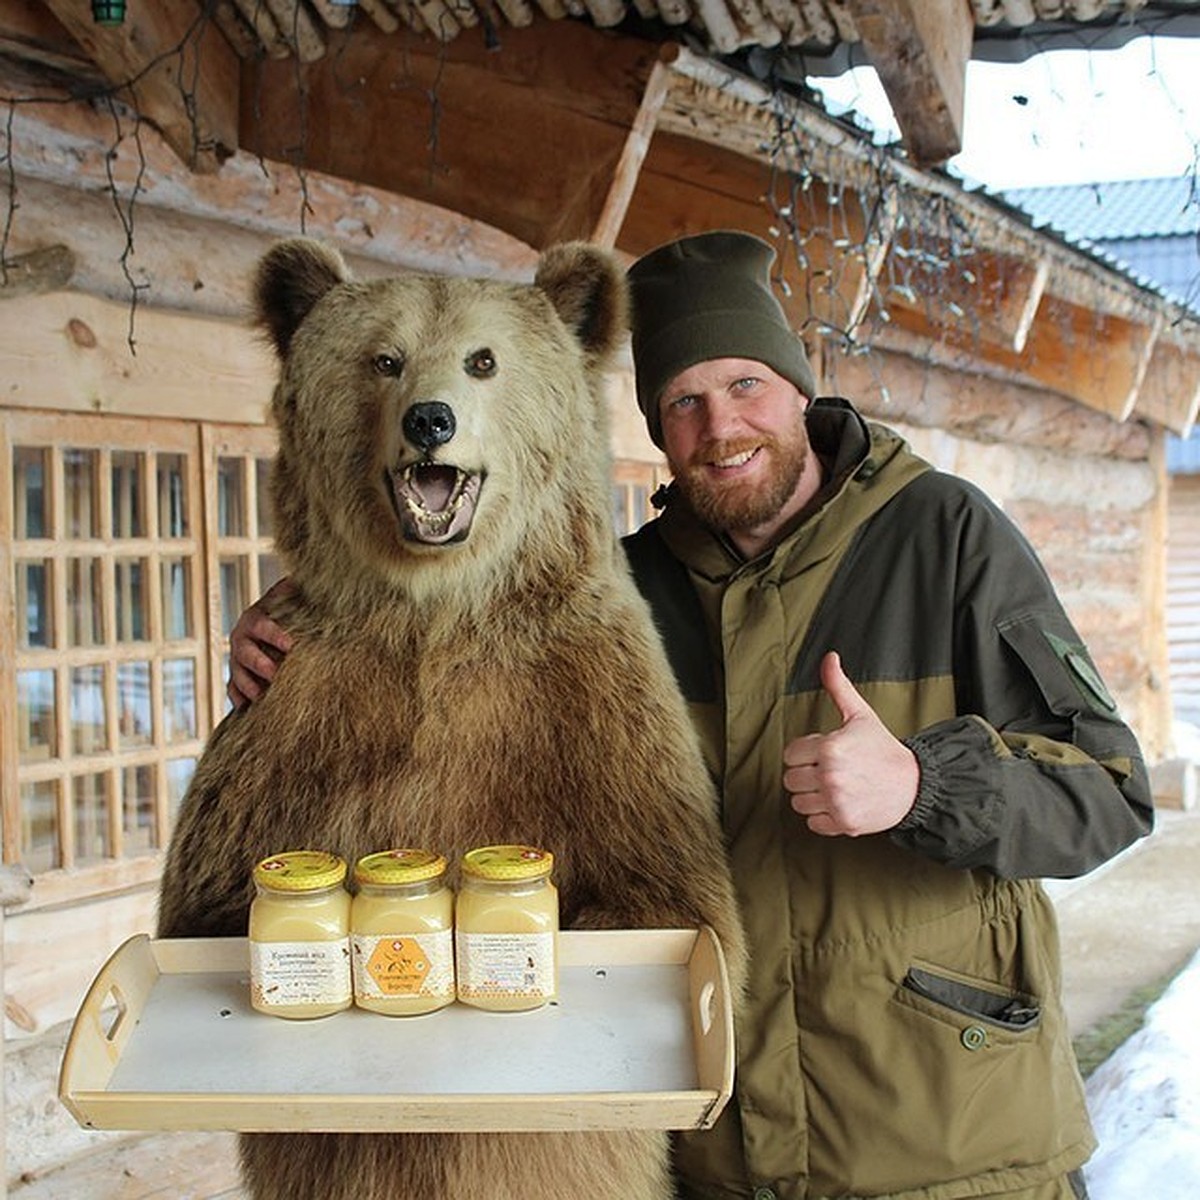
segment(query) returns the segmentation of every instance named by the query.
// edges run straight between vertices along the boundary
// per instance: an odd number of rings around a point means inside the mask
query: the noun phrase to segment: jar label
[[[394,935],[354,934],[352,938],[355,996],[367,999],[379,999],[399,996],[454,997],[455,989],[452,930]]]
[[[551,998],[555,993],[555,936],[553,932],[527,933],[465,933],[460,930],[457,936],[458,954],[458,995],[465,999],[482,999],[494,997]]]
[[[349,938],[330,941],[284,942],[250,942],[251,988],[255,1007],[339,1004],[349,1000],[352,994]]]

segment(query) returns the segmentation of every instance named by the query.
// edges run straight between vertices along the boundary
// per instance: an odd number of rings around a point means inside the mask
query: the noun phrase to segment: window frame
[[[222,553],[251,551],[250,589],[257,585],[259,556],[274,550],[259,537],[238,538],[236,546],[217,535],[217,464],[220,457],[239,457],[252,521],[256,513],[256,459],[274,457],[275,433],[269,426],[207,424],[169,418],[79,415],[37,410],[5,410],[0,429],[0,654],[5,688],[0,717],[0,810],[4,862],[22,861],[22,784],[49,780],[54,784],[58,865],[38,871],[31,908],[73,902],[156,881],[171,833],[169,762],[199,757],[211,729],[227,709],[223,663],[228,641],[221,631],[220,594],[214,567]],[[45,760],[21,762],[17,680],[21,671],[42,669],[54,672],[53,751]],[[14,447],[48,449],[46,537],[16,540]],[[100,664],[103,668],[105,730],[102,749],[77,754],[71,740],[71,668]],[[100,641],[93,645],[67,646],[67,564],[82,559],[99,559]],[[39,558],[52,564],[46,592],[53,625],[48,647],[19,646],[17,563]],[[126,809],[121,772],[146,765],[155,765],[154,818],[159,845],[123,858]],[[96,453],[92,494],[98,509],[97,537],[65,537],[67,514],[64,451],[77,449]],[[106,791],[105,858],[76,862],[73,779],[101,775]],[[123,662],[149,662],[151,734],[147,745],[123,745],[119,730],[118,669]],[[184,537],[161,538],[158,526],[159,494],[157,467],[160,456],[183,454],[186,465],[185,496],[191,521]],[[116,625],[118,562],[139,559],[145,566],[147,639],[119,642]],[[128,451],[144,455],[140,462],[141,531],[138,537],[117,536],[113,524],[113,454]],[[165,726],[164,670],[168,662],[190,658],[194,665],[195,729],[172,741]],[[163,569],[175,558],[190,563],[185,595],[190,635],[167,638],[164,627]]]

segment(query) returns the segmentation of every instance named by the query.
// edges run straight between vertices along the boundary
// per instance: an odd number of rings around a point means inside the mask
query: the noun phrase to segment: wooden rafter
[[[922,165],[939,164],[961,151],[966,68],[971,49],[974,26],[969,0],[847,0],[848,7],[897,118],[905,145],[914,161]]]
[[[97,66],[116,93],[159,129],[168,143],[190,168],[203,174],[215,171],[237,148],[239,62],[233,50],[215,25],[204,14],[201,6],[175,3],[130,4],[123,25],[102,27],[91,18],[90,7],[79,0],[42,0]]]

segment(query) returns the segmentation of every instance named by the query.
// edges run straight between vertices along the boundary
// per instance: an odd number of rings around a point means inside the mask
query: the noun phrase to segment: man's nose
[[[715,396],[706,398],[702,408],[703,433],[710,439],[719,440],[740,429],[740,420],[737,405],[727,397]]]

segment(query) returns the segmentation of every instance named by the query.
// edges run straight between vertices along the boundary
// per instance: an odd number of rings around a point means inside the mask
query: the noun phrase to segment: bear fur
[[[266,697],[222,720],[198,763],[170,845],[161,886],[158,935],[167,938],[246,935],[254,863],[284,849],[325,848],[347,859],[402,844],[433,848],[453,862],[473,845],[531,843],[553,851],[563,928],[714,927],[736,988],[743,972],[743,947],[711,782],[665,656],[612,529],[604,371],[625,330],[625,278],[611,256],[579,242],[546,250],[532,285],[414,274],[356,282],[336,251],[301,237],[275,245],[259,264],[253,293],[258,318],[282,364],[272,406],[280,442],[272,480],[277,545],[298,590],[276,614],[295,639]],[[659,1200],[672,1195],[667,1136],[654,1131],[567,1133],[242,1134],[243,1173],[254,1200],[531,1200],[564,1196],[594,1200]]]

